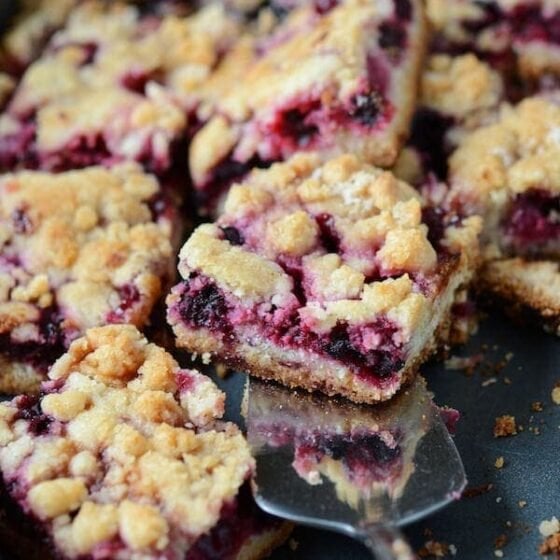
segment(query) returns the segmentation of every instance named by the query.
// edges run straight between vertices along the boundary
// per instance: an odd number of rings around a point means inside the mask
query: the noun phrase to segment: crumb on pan
[[[505,437],[515,435],[517,434],[517,429],[515,417],[510,415],[503,415],[496,418],[493,432],[495,437]]]

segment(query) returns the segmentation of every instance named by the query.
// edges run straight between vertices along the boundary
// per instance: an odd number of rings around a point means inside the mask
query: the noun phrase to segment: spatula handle
[[[373,524],[365,527],[366,538],[365,543],[368,548],[373,554],[376,560],[414,560],[416,557],[406,540],[398,528],[393,526],[377,524]]]

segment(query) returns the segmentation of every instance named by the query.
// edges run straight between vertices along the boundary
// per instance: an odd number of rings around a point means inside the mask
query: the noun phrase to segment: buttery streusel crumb
[[[145,325],[170,273],[172,227],[167,218],[154,216],[150,203],[160,193],[156,178],[142,172],[136,164],[124,164],[109,170],[97,167],[54,175],[41,172],[24,172],[2,175],[0,179],[0,353],[4,367],[0,379],[0,391],[27,391],[25,367],[39,375],[61,354],[71,341],[90,327],[107,323],[129,322],[141,327]],[[19,344],[23,350],[13,357],[11,353]]]
[[[131,324],[91,328],[84,337],[73,342],[68,351],[52,367],[41,398],[19,397],[0,406],[0,467],[11,496],[26,513],[36,516],[60,555],[66,558],[75,558],[93,553],[99,547],[112,543],[124,554],[183,558],[187,550],[219,521],[223,505],[232,502],[254,466],[248,446],[238,429],[233,424],[212,425],[224,411],[224,396],[209,379],[193,370],[182,370],[171,356],[161,348],[148,342]]]
[[[517,434],[517,429],[516,424],[515,417],[510,415],[503,415],[495,419],[495,423],[493,432],[495,437],[505,437],[515,435]]]

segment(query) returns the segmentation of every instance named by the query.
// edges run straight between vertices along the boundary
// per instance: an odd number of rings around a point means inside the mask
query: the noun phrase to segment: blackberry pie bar
[[[354,155],[341,155],[322,165],[316,154],[300,154],[267,170],[256,170],[242,183],[232,187],[226,200],[224,213],[216,223],[200,226],[181,249],[179,271],[183,279],[168,296],[168,319],[175,332],[178,345],[196,353],[215,355],[217,359],[261,377],[273,378],[288,385],[345,396],[357,402],[375,402],[391,398],[446,336],[451,308],[458,293],[470,280],[476,259],[479,219],[475,217],[448,224],[444,215],[432,210],[423,211],[420,196],[413,188],[390,173],[360,162]]]
[[[272,162],[283,161],[298,151],[318,151],[328,156],[353,151],[374,165],[389,166],[393,164],[406,136],[414,107],[418,77],[426,41],[426,30],[422,2],[415,0],[343,0],[329,2],[301,2],[276,26],[268,37],[257,42],[255,59],[234,87],[225,90],[198,133],[194,136],[190,151],[190,170],[203,207],[212,212],[220,205],[220,196],[233,181],[241,179],[253,167],[268,167]]]
[[[141,327],[147,324],[153,307],[171,278],[172,254],[170,240],[173,230],[163,206],[157,204],[159,192],[156,180],[133,163],[116,166],[111,170],[96,167],[53,175],[43,172],[22,172],[0,176],[0,392],[22,392],[35,389],[49,367],[86,328],[109,323],[132,323]]]
[[[522,101],[517,107],[504,109],[497,123],[477,130],[466,138],[450,159],[450,190],[448,204],[451,210],[461,216],[479,214],[485,219],[482,239],[485,263],[481,270],[479,288],[515,305],[513,310],[530,311],[539,315],[546,326],[557,332],[560,325],[560,311],[558,258],[560,253],[560,106],[552,98],[534,97]]]
[[[97,1],[83,3],[72,12],[65,27],[54,34],[40,58],[27,69],[0,120],[0,169],[24,168],[61,171],[95,165],[109,165],[125,160],[138,161],[149,171],[163,176],[182,160],[186,162],[186,141],[191,114],[196,106],[196,89],[207,77],[239,33],[238,27],[219,5],[212,4],[189,17],[147,15],[138,7],[120,2],[109,3]]]
[[[235,425],[217,422],[224,410],[224,396],[210,379],[195,371],[182,369],[165,350],[149,342],[132,325],[114,325],[90,329],[83,338],[77,339],[51,369],[39,397],[21,396],[0,405],[0,465],[3,482],[3,498],[10,519],[21,524],[35,545],[43,550],[42,558],[127,560],[157,558],[173,560],[255,560],[262,557],[288,536],[291,526],[261,513],[254,504],[248,486],[254,465],[247,443]]]

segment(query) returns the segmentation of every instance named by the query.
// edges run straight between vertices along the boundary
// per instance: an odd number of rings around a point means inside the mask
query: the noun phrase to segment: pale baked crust
[[[37,362],[25,363],[25,355],[11,354],[11,346],[20,343],[46,344],[54,352],[59,351],[88,328],[110,322],[129,322],[141,327],[147,323],[152,310],[170,276],[172,226],[165,217],[156,222],[149,204],[158,195],[159,187],[155,177],[145,174],[134,164],[124,164],[110,170],[96,168],[53,175],[41,172],[25,172],[3,175],[0,179],[0,334],[2,338],[2,350],[16,363],[2,371],[1,387],[27,391],[29,381],[34,378],[29,369]],[[57,337],[57,342],[45,342],[44,323],[47,315],[53,323],[48,337]],[[46,361],[38,360],[45,367],[50,358],[47,352]]]
[[[408,185],[398,181],[389,173],[361,163],[355,156],[340,156],[321,166],[317,155],[299,155],[284,164],[276,164],[268,171],[254,171],[243,184],[233,186],[226,201],[224,214],[216,224],[199,226],[181,250],[179,272],[186,282],[177,286],[168,298],[168,317],[180,344],[192,351],[215,353],[220,360],[247,367],[250,373],[278,379],[289,385],[322,390],[330,394],[343,394],[359,402],[371,402],[391,397],[437,344],[436,332],[445,322],[459,285],[467,282],[476,259],[478,219],[467,220],[462,227],[447,227],[443,244],[452,257],[445,264],[439,262],[438,254],[427,238],[428,229],[421,221],[421,203],[417,193]],[[384,316],[397,325],[408,355],[397,376],[375,384],[352,374],[352,367],[338,360],[320,355],[303,346],[282,347],[260,332],[257,318],[245,320],[245,313],[267,313],[273,310],[268,321],[275,322],[274,314],[296,313],[304,327],[319,336],[328,334],[340,323],[359,329]],[[196,282],[211,282],[240,317],[230,336],[219,329],[189,326],[182,320],[180,307],[191,298],[185,290],[192,278]],[[316,216],[332,217],[332,228],[339,237],[338,250],[328,246]],[[242,244],[224,239],[224,233],[231,227],[238,228],[243,239]],[[289,268],[300,270],[301,280],[294,280]],[[299,289],[305,292],[303,303],[296,295]],[[426,283],[421,290],[418,281]]]
[[[545,328],[560,336],[560,271],[558,262],[550,261],[526,261],[519,258],[489,261],[480,270],[478,285],[479,289],[495,296],[502,302],[507,302],[505,308],[514,313],[522,315],[537,315]]]
[[[346,0],[319,16],[311,4],[302,3],[277,27],[263,47],[257,40],[256,59],[236,84],[225,79],[225,86],[233,86],[223,91],[210,119],[194,138],[190,153],[190,167],[196,185],[204,190],[212,180],[213,168],[229,157],[239,164],[246,164],[256,157],[263,161],[285,159],[299,149],[320,149],[326,156],[351,150],[374,164],[388,166],[394,162],[407,133],[416,95],[416,85],[425,44],[425,26],[421,2],[414,2],[410,21],[400,22],[406,30],[406,41],[398,55],[379,46],[383,25],[397,25],[394,3],[384,0],[373,3],[362,0]],[[291,111],[297,112],[310,128],[318,131],[314,137],[302,140],[281,132],[283,115]],[[373,116],[348,118],[348,114],[361,115],[366,105],[377,103]]]
[[[34,410],[22,396],[0,406],[0,462],[3,477],[12,497],[26,513],[36,517],[64,558],[72,558],[93,553],[102,546],[112,546],[126,558],[160,555],[181,560],[197,539],[219,522],[222,506],[234,499],[240,487],[252,471],[254,464],[244,438],[234,425],[226,424],[213,428],[211,423],[223,414],[224,396],[210,380],[193,370],[182,370],[169,354],[146,340],[132,325],[122,325],[90,329],[85,337],[74,342],[66,354],[51,368],[45,392]]]

